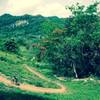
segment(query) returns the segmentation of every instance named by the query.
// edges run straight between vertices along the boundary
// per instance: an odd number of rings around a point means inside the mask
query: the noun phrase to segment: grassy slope
[[[9,79],[13,79],[12,78],[14,75],[18,77],[19,80],[22,84],[24,82],[36,85],[36,86],[49,87],[55,87],[57,86],[53,84],[49,84],[49,82],[47,82],[41,79],[34,74],[29,72],[26,68],[25,70],[23,63],[24,65],[26,61],[27,63],[27,60],[23,60],[23,58],[19,57],[17,57],[19,56],[14,54],[3,52],[4,51],[0,51],[0,58],[2,58],[4,59],[0,61],[0,71],[1,73],[6,75],[6,77],[7,75]]]
[[[54,96],[57,98],[55,99],[60,98],[57,100],[100,100],[100,96],[98,92],[100,91],[100,84],[92,82],[88,82],[86,83],[79,81],[81,82],[69,82],[71,81],[67,82],[68,81],[64,82],[65,84],[68,88],[68,93],[66,93],[63,95],[58,95]]]
[[[16,97],[20,98],[19,99],[19,100],[23,100],[22,99],[25,95],[27,99],[28,97],[29,99],[30,100],[35,100],[32,98],[36,98],[36,100],[49,100],[47,99],[54,100],[100,100],[100,96],[99,94],[100,88],[100,84],[98,83],[89,81],[85,83],[86,82],[79,81],[81,82],[74,82],[67,80],[66,81],[62,81],[62,83],[66,86],[67,90],[68,91],[64,94],[40,94],[27,92],[19,90],[15,88],[8,87],[4,86],[6,85],[0,84],[0,98],[2,95],[4,99],[6,95],[7,98],[11,98],[8,100],[15,100]],[[2,57],[5,59],[2,61],[0,61],[0,72],[6,75],[11,79],[12,76],[16,74],[21,82],[26,82],[32,84],[34,84],[38,86],[49,87],[56,87],[49,83],[44,81],[40,79],[36,76],[33,74],[29,72],[23,67],[23,63],[25,63],[29,64],[29,65],[34,67],[34,64],[28,60],[27,59],[28,53],[26,54],[27,51],[26,50],[22,50],[23,54],[22,55],[24,56],[20,57],[17,55],[0,51],[0,57]],[[53,79],[55,79],[51,73],[51,70],[47,67],[43,65],[40,65],[40,67],[36,67],[38,71],[49,77]],[[7,100],[9,99],[5,99],[3,100]],[[13,93],[13,95],[10,94]],[[25,49],[24,47],[23,49]]]
[[[32,93],[19,90],[15,88],[6,87],[5,85],[1,84],[0,85],[0,94],[7,95],[10,97],[8,98],[13,98],[17,97],[21,99],[19,100],[23,100],[23,95],[31,99],[28,100],[34,100],[34,97],[34,96],[38,98],[40,97],[40,99],[39,100],[100,100],[100,96],[99,94],[100,88],[100,84],[92,82],[88,82],[86,83],[79,81],[81,82],[77,82],[65,81],[67,82],[63,82],[66,86],[68,89],[68,91],[64,94],[45,94],[37,93],[39,94],[35,93]],[[8,100],[12,100],[14,99],[10,99]],[[13,95],[10,94],[12,93]],[[24,99],[27,100],[29,99]],[[33,98],[31,98],[32,96]],[[14,100],[16,100],[15,98]],[[37,100],[39,99],[35,99]],[[42,99],[43,98],[45,99]]]
[[[100,100],[100,94],[99,96],[100,87],[100,83],[96,82],[96,80],[94,81],[86,81],[88,82],[80,81],[75,81],[77,82],[67,79],[65,81],[61,81],[61,83],[65,85],[67,89],[66,93],[64,94],[57,94],[53,95],[53,94],[51,95],[50,93],[49,97],[51,97],[56,100]],[[39,71],[45,75],[51,78],[56,80],[55,76],[54,78],[53,75],[51,73],[50,69],[45,66],[46,67],[36,67],[38,71]]]

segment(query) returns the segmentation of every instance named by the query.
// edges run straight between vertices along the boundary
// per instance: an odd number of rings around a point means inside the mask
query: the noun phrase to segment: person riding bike
[[[13,84],[20,86],[18,85],[20,85],[17,77],[15,76],[13,76],[12,80]]]

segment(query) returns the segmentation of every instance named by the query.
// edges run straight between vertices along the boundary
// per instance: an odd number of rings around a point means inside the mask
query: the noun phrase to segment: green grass
[[[95,82],[90,81],[86,82],[81,81],[77,82],[67,81],[67,80],[64,82],[62,83],[66,86],[67,90],[66,93],[62,94],[55,94],[39,93],[35,93],[23,91],[15,88],[7,87],[2,84],[0,84],[0,92],[3,92],[5,94],[13,93],[14,95],[18,94],[19,94],[21,99],[19,100],[23,100],[23,93],[25,96],[29,96],[29,98],[31,98],[31,96],[35,97],[34,96],[38,98],[38,97],[42,98],[38,100],[99,100],[100,100],[100,96],[99,94],[100,88],[100,84]],[[34,100],[34,99],[28,99],[30,100]],[[14,99],[10,99],[8,100],[12,100]],[[20,97],[18,95],[16,96]],[[36,99],[37,100],[39,99]]]
[[[10,63],[19,63],[21,61],[21,57],[20,57],[17,55],[13,53],[9,53],[1,51],[0,52],[0,58],[2,58],[9,62]]]
[[[62,95],[57,95],[57,98],[59,98],[59,100],[100,100],[100,95],[99,94],[100,88],[100,84],[92,82],[88,82],[86,83],[79,81],[81,82],[65,82],[65,86],[66,85],[68,89],[68,94],[66,91],[66,94]]]
[[[66,93],[62,94],[51,94],[47,96],[54,98],[52,99],[56,100],[100,100],[100,93],[99,95],[100,88],[100,84],[98,83],[87,81],[89,82],[85,83],[81,81],[77,82],[67,81],[62,83],[66,84],[65,85],[67,89]]]
[[[27,62],[21,59],[17,55],[10,53],[7,54],[7,56],[6,56],[6,52],[0,51],[0,57],[1,57],[4,59],[0,61],[0,71],[1,73],[6,75],[6,77],[7,75],[9,79],[12,79],[13,76],[17,76],[19,81],[22,83],[27,83],[42,87],[57,88],[58,88],[58,86],[50,82],[48,82],[39,78],[39,77],[34,74],[30,72],[26,69],[25,68],[23,64],[24,64]]]
[[[66,86],[67,90],[66,93],[62,94],[56,94],[38,93],[34,93],[26,91],[23,91],[19,89],[12,87],[8,87],[3,84],[0,83],[0,100],[2,96],[4,99],[1,100],[16,100],[17,97],[18,99],[19,100],[34,100],[35,97],[36,99],[37,100],[100,100],[100,94],[99,96],[100,87],[100,83],[89,81],[86,82],[82,81],[74,82],[70,80],[66,80],[64,81],[60,81]],[[21,83],[25,82],[26,83],[33,84],[37,86],[46,87],[51,87],[56,88],[58,87],[54,84],[50,82],[47,82],[41,79],[35,75],[36,74],[31,73],[24,68],[23,64],[27,64],[31,67],[34,67],[36,70],[52,80],[57,80],[53,75],[51,70],[50,65],[40,65],[33,63],[36,61],[32,62],[30,61],[27,50],[25,48],[21,47],[22,51],[22,56],[17,55],[12,53],[7,53],[3,51],[0,51],[0,57],[4,59],[2,60],[1,58],[0,63],[0,71],[3,75],[4,74],[10,79],[15,75],[16,75]],[[27,58],[28,55],[28,60]],[[23,59],[24,58],[26,59]],[[28,99],[25,99],[26,98]]]
[[[48,97],[48,95],[37,93],[35,93],[24,91],[21,90],[13,87],[8,87],[5,85],[1,83],[0,84],[0,100],[53,100],[52,97]]]
[[[17,76],[20,82],[23,83],[23,82],[31,84],[38,86],[45,87],[51,87],[56,88],[56,85],[53,84],[48,82],[41,79],[37,76],[35,74],[31,73],[26,69],[22,66],[24,65],[19,64],[15,65],[16,64],[9,64],[5,62],[0,61],[0,72],[6,75],[6,77],[7,75],[9,79],[12,79],[13,76]]]
[[[65,85],[67,89],[66,93],[62,94],[54,94],[56,95],[50,94],[46,94],[49,96],[47,97],[52,97],[53,99],[54,100],[100,100],[100,94],[99,96],[100,87],[100,83],[98,83],[95,81],[96,82],[90,81],[85,82],[83,81],[76,82],[70,81],[73,79],[68,79],[64,81],[61,81],[61,83]],[[35,66],[35,67],[38,71],[42,73],[46,76],[52,79],[55,79],[56,80],[54,76],[53,75],[49,65],[47,66],[49,67],[45,66]],[[32,63],[27,63],[31,66],[32,66]]]

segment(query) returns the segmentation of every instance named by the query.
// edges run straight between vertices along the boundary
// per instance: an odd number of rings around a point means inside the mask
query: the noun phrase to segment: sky
[[[94,2],[96,0],[0,0],[0,15],[7,13],[14,15],[23,15],[25,14],[36,15],[40,14],[44,16],[53,16],[66,17],[70,15],[71,14],[70,11],[65,9],[65,6],[69,6],[78,2],[81,4],[88,5]]]

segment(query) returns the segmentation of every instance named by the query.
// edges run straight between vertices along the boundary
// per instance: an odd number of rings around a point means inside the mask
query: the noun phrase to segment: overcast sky
[[[4,14],[5,13],[9,13],[15,15],[31,14],[34,15],[40,14],[46,16],[54,16],[65,17],[69,15],[71,13],[65,9],[66,4],[67,5],[71,6],[69,5],[74,4],[78,2],[82,4],[87,5],[92,3],[96,0],[0,0],[0,15]]]

